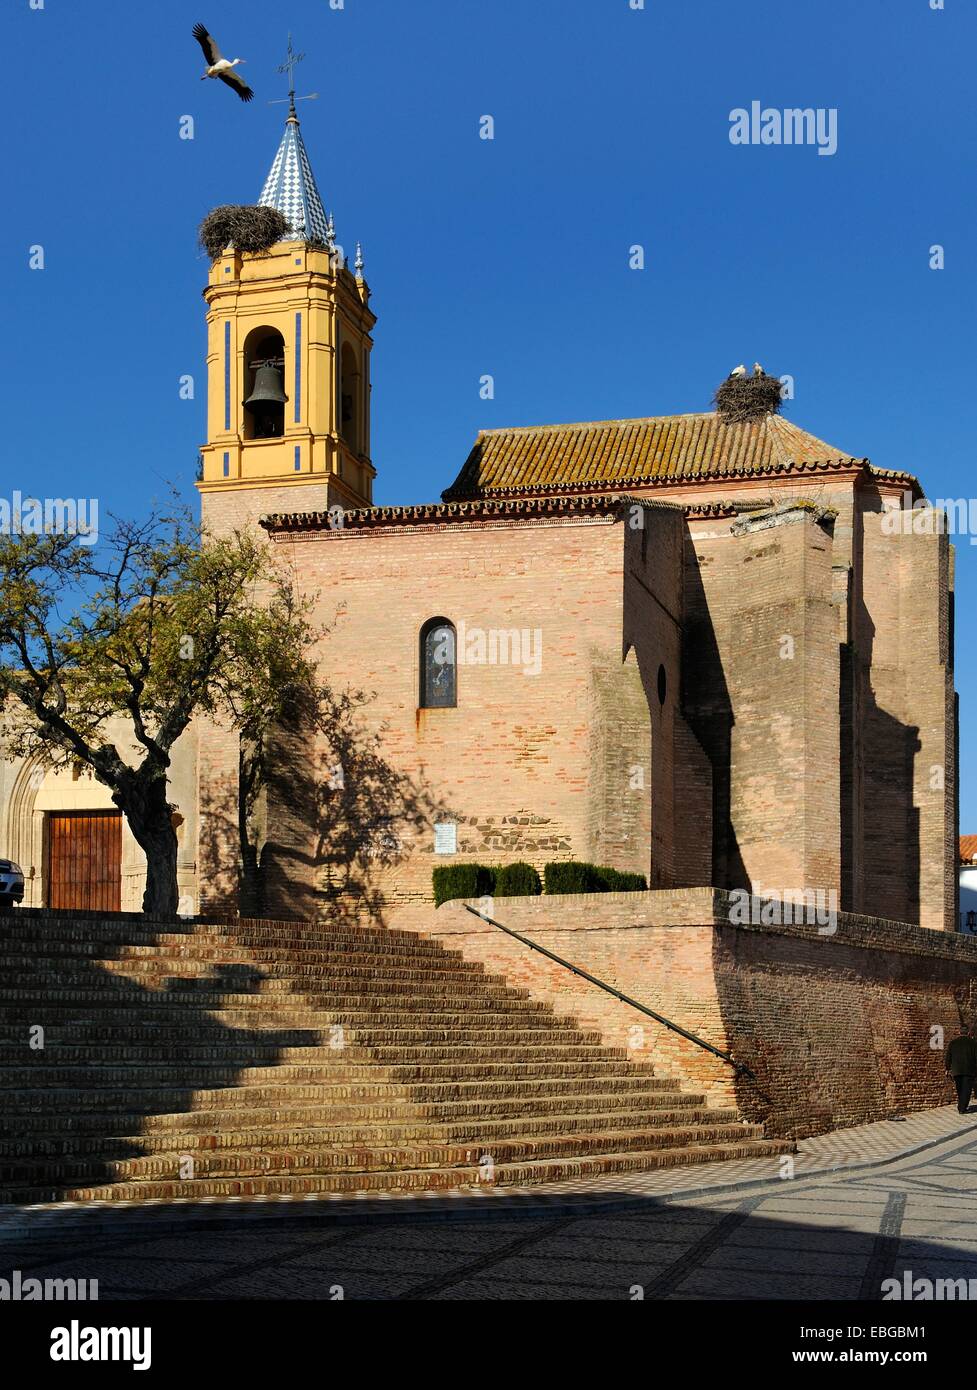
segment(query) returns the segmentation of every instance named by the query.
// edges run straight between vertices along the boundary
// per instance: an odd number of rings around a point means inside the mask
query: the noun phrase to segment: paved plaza
[[[961,1118],[950,1108],[814,1139],[801,1146],[793,1178],[735,1163],[632,1177],[630,1190],[584,1185],[559,1193],[486,1193],[427,1201],[411,1197],[381,1202],[251,1204],[211,1209],[210,1226],[202,1205],[105,1208],[68,1205],[4,1215],[0,1223],[0,1277],[98,1279],[100,1299],[593,1300],[879,1300],[884,1279],[977,1279],[977,1113]]]

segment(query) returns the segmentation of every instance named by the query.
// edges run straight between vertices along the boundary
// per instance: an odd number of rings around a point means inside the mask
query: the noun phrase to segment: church
[[[8,916],[13,1003],[33,1023],[39,999],[60,1001],[77,1067],[114,1062],[64,1095],[87,1110],[45,1120],[56,1143],[0,1175],[3,1200],[275,1196],[444,1188],[532,1183],[750,1156],[774,1160],[802,1136],[947,1103],[940,1037],[975,1017],[975,943],[957,930],[957,714],[953,678],[953,550],[940,528],[900,524],[926,500],[919,480],[831,443],[782,416],[777,379],[738,368],[716,392],[716,411],[483,430],[446,473],[441,497],[420,505],[373,505],[370,354],[377,322],[358,245],[351,264],[324,209],[293,103],[259,202],[287,232],[254,250],[217,244],[204,290],[208,401],[199,485],[203,524],[212,536],[255,527],[312,610],[318,671],[335,718],[276,731],[274,765],[256,809],[259,905],[242,902],[239,735],[200,717],[175,748],[169,788],[179,846],[180,924],[104,915],[138,911],[146,865],[107,790],[84,773],[0,758],[0,853],[24,867],[24,906]],[[486,897],[433,892],[437,869],[559,866],[573,862],[629,874],[628,889]],[[45,1088],[65,1081],[39,1057],[17,1074],[26,1114],[48,1111]],[[42,983],[21,957],[46,950]],[[90,991],[107,1009],[92,1021]]]
[[[742,889],[778,897],[820,891],[842,911],[945,931],[955,930],[957,842],[952,550],[946,536],[884,525],[886,514],[925,498],[918,479],[822,440],[766,405],[738,418],[716,412],[483,430],[436,501],[410,506],[373,505],[370,356],[376,322],[358,245],[351,267],[323,206],[294,105],[258,203],[281,212],[292,232],[259,253],[227,246],[212,260],[205,292],[208,404],[199,484],[203,522],[212,533],[254,525],[315,607],[320,672],[332,688],[364,692],[355,712],[359,764],[314,740],[282,740],[280,769],[264,806],[263,916],[316,920],[357,894],[387,926],[418,921],[432,910],[432,871],[443,864],[583,861],[644,875],[650,889]],[[135,908],[140,898],[140,854],[102,787],[80,773],[54,773],[6,761],[0,771],[0,850],[24,863],[28,906]],[[172,777],[182,900],[188,913],[235,912],[238,874],[236,736],[201,722],[179,746]],[[349,812],[367,748],[375,793]],[[72,822],[85,824],[91,870],[70,854]]]

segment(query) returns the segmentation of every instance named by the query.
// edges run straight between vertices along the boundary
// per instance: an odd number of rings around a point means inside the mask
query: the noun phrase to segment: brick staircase
[[[672,1081],[655,1077],[651,1064],[629,1062],[624,1053],[442,945],[411,932],[319,924],[152,925],[139,918],[93,919],[15,910],[0,916],[0,1203],[438,1189],[535,1183],[785,1152],[792,1147]]]

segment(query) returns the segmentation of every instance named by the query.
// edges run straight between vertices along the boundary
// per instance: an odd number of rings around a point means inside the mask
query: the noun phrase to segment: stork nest
[[[259,253],[265,251],[291,234],[290,224],[281,212],[274,208],[248,205],[224,205],[216,208],[204,218],[199,227],[199,243],[213,260],[218,259],[230,244],[242,252]]]
[[[746,422],[759,419],[770,413],[779,413],[782,402],[782,383],[776,378],[765,373],[761,375],[748,375],[740,377],[728,377],[717,389],[714,398],[714,403],[719,414],[727,423]]]

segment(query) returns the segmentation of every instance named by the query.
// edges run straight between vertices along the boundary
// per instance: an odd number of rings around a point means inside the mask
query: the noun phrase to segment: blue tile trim
[[[225,420],[224,427],[227,432],[231,427],[231,324],[229,318],[225,323],[224,343],[225,371]]]
[[[223,476],[228,478],[230,471],[230,466],[229,461],[230,457],[229,452],[225,452],[223,456]]]
[[[294,454],[294,471],[301,471],[301,445],[295,445]]]
[[[294,420],[297,424],[301,419],[301,362],[302,340],[302,312],[297,312],[295,316],[295,387]]]

